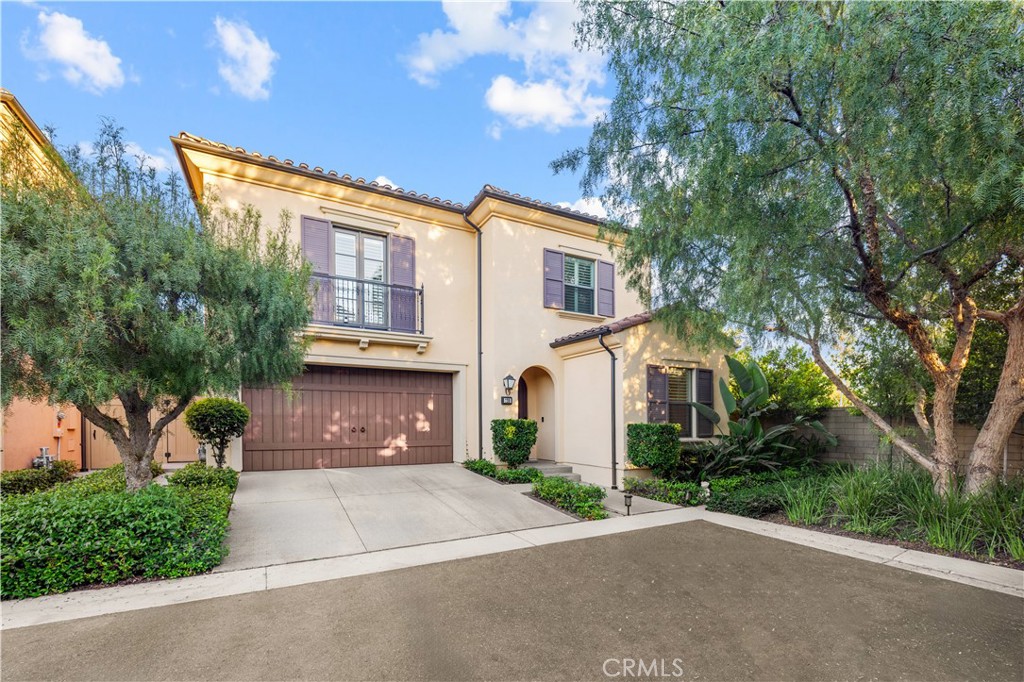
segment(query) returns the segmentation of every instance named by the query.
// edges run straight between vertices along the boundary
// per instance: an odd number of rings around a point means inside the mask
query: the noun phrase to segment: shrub
[[[212,446],[218,467],[224,467],[224,454],[231,440],[241,436],[251,416],[250,410],[242,403],[228,398],[212,397],[194,402],[185,409],[185,424],[195,437],[202,442],[208,443]]]
[[[728,493],[744,488],[756,487],[761,485],[780,481],[793,480],[812,475],[812,470],[806,469],[784,469],[776,471],[758,472],[713,479],[709,483],[712,495]]]
[[[631,423],[626,425],[627,446],[627,458],[634,466],[650,468],[657,478],[666,478],[673,474],[680,464],[681,443],[680,439],[681,426],[673,423]]]
[[[221,488],[233,492],[237,489],[239,473],[230,468],[211,468],[200,462],[191,462],[168,477],[169,484],[189,488]]]
[[[491,421],[491,429],[494,452],[499,459],[513,469],[528,460],[530,452],[537,440],[537,424],[534,420],[514,419],[496,419]]]
[[[1004,551],[1017,561],[1024,561],[1024,476],[1006,483],[1000,482],[973,498],[981,539],[984,540],[987,553],[992,556]]]
[[[799,523],[807,525],[821,524],[832,508],[832,483],[829,477],[810,477],[783,484],[782,508],[789,520],[794,523]]]
[[[50,489],[59,483],[66,482],[74,479],[78,469],[77,465],[67,460],[59,460],[52,463],[52,468],[27,469],[7,471],[0,473],[0,496],[19,495]]]
[[[476,459],[472,460],[467,460],[463,462],[464,468],[481,475],[488,476],[493,478],[495,476],[497,469],[496,465],[492,461],[481,459]]]
[[[758,518],[779,511],[783,508],[783,502],[785,493],[783,481],[746,488],[740,488],[726,494],[712,495],[708,501],[706,507],[709,511],[721,512],[754,518]]]
[[[230,492],[223,488],[190,489],[177,486],[152,485],[132,494],[124,489],[123,472],[120,480],[108,470],[46,492],[20,496],[7,500],[0,511],[4,531],[0,541],[0,597],[23,598],[58,592],[93,583],[111,583],[131,577],[178,577],[208,570],[220,562],[226,551],[223,542],[228,525]],[[103,490],[94,482],[88,485],[75,485],[89,479],[121,485],[120,491]]]
[[[837,477],[834,493],[834,499],[837,509],[836,522],[846,529],[851,531],[877,535],[886,535],[896,526],[900,518],[897,491],[892,470],[879,464],[843,473]]]
[[[684,506],[689,505],[701,505],[705,500],[706,493],[700,484],[686,481],[678,481],[656,478],[643,480],[627,476],[624,480],[624,491],[658,501]]]
[[[533,483],[533,494],[538,497],[551,503],[582,518],[592,520],[608,518],[607,512],[603,509],[602,501],[606,495],[605,490],[599,486],[582,484],[559,477],[543,477]]]
[[[539,480],[544,477],[543,473],[537,469],[530,467],[526,467],[521,469],[514,469],[496,470],[494,477],[499,482],[510,484],[519,484],[532,483]]]

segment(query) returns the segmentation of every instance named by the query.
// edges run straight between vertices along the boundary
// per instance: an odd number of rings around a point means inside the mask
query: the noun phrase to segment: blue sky
[[[551,202],[567,202],[591,213],[601,210],[595,202],[581,202],[576,177],[553,175],[548,164],[565,150],[585,143],[593,120],[605,109],[612,94],[600,55],[579,53],[572,45],[575,9],[570,3],[355,3],[2,3],[1,83],[15,94],[40,125],[55,127],[59,146],[92,140],[101,116],[111,116],[126,128],[126,137],[158,167],[176,168],[168,138],[182,131],[372,180],[382,176],[399,186],[466,203],[485,182]]]

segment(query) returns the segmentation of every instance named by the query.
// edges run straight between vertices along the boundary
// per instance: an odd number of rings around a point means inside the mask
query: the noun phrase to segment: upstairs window
[[[564,261],[565,311],[587,314],[594,314],[595,290],[595,262],[566,254]]]

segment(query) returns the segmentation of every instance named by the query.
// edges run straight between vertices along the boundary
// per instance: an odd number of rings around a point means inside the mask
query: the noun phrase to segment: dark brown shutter
[[[647,389],[648,423],[664,423],[668,421],[668,376],[665,366],[647,365]]]
[[[564,309],[564,253],[549,249],[544,249],[543,269],[544,269],[543,307]]]
[[[597,314],[606,317],[614,317],[615,313],[614,286],[614,277],[615,267],[613,263],[602,261],[597,261]]]
[[[392,286],[391,293],[391,328],[396,331],[414,332],[418,331],[417,318],[417,304],[415,286],[415,240],[406,236],[393,235],[389,238],[391,281]]]
[[[331,270],[331,225],[329,221],[306,216],[301,216],[301,238],[303,255],[311,264],[314,275],[310,283],[310,291],[312,299],[312,321],[333,324],[335,321],[332,309],[332,300],[334,296],[334,283],[329,277]]]
[[[698,369],[696,381],[696,402],[714,409],[714,374],[712,370],[706,369]],[[697,418],[697,437],[702,438],[707,438],[713,436],[714,432],[714,424],[709,420],[698,413]]]

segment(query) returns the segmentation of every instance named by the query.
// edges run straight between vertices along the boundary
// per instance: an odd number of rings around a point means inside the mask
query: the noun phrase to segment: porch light
[[[627,516],[629,516],[631,512],[632,497],[633,497],[631,493],[625,493],[623,497],[624,497],[625,506],[627,510]]]
[[[516,380],[512,375],[508,375],[502,380],[503,384],[506,394],[506,395],[510,395],[515,385]]]

